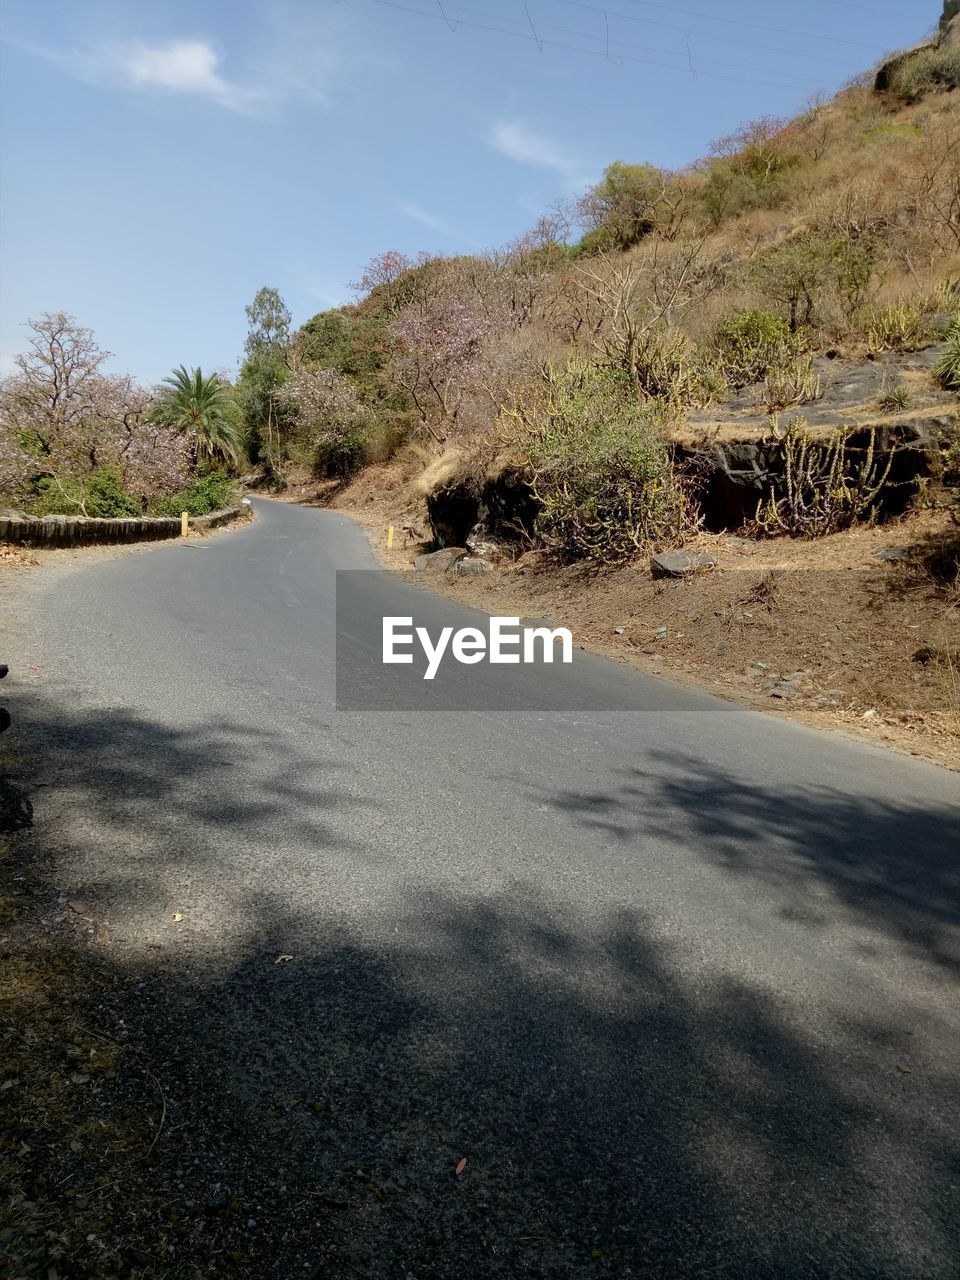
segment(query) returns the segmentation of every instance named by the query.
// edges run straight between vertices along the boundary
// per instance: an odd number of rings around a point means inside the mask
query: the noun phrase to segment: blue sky
[[[235,369],[245,333],[244,307],[262,284],[279,287],[297,322],[353,296],[349,285],[372,255],[387,249],[452,253],[503,242],[525,231],[557,197],[574,193],[614,159],[679,166],[705,153],[711,140],[759,114],[793,114],[817,91],[831,92],[886,51],[915,42],[937,22],[940,0],[806,0],[797,5],[767,0],[526,0],[281,0],[201,0],[146,4],[138,0],[4,0],[0,45],[0,370],[23,345],[22,321],[47,309],[72,311],[116,357],[113,366],[154,382],[177,363]]]

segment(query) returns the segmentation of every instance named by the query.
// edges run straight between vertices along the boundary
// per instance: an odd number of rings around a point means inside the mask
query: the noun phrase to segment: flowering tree
[[[63,313],[54,313],[31,323],[28,351],[14,358],[17,372],[0,383],[0,490],[13,495],[46,477],[70,501],[83,511],[83,485],[97,470],[112,468],[129,492],[146,499],[176,489],[187,479],[193,457],[189,442],[176,430],[147,423],[146,417],[151,401],[150,394],[127,375],[107,375],[100,371],[109,354],[98,347],[91,332]]]
[[[393,368],[394,377],[411,398],[424,425],[439,443],[446,439],[447,425],[455,423],[465,393],[480,372],[486,345],[501,327],[496,312],[473,297],[455,295],[437,298],[404,308],[391,325],[390,334],[396,346]]]
[[[308,369],[303,366],[296,368],[281,390],[280,395],[290,414],[290,421],[308,445],[316,462],[329,472],[345,479],[362,460],[366,430],[371,420],[370,412],[360,399],[353,384],[348,378],[331,368]]]
[[[377,288],[391,287],[408,271],[416,265],[414,261],[399,251],[389,250],[373,257],[366,266],[359,281],[351,282],[351,286],[360,294],[367,295]]]

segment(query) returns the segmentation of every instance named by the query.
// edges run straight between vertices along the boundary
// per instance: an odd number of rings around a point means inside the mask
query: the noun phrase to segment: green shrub
[[[804,404],[819,398],[822,393],[820,378],[814,371],[811,357],[797,354],[770,365],[764,376],[759,401],[770,414],[795,405]]]
[[[947,337],[946,349],[937,362],[934,369],[935,375],[945,388],[960,393],[960,313],[956,313],[952,318]]]
[[[614,563],[631,558],[645,547],[675,541],[684,523],[685,506],[666,445],[648,421],[643,404],[622,372],[574,360],[562,370],[550,369],[545,399],[529,424],[525,444],[533,471],[532,490],[541,507],[534,527],[545,548],[564,561],[589,560]]]
[[[138,517],[143,513],[140,501],[124,489],[119,475],[113,468],[103,467],[94,473],[86,486],[85,503],[87,514],[92,517],[111,518],[121,518]]]
[[[883,392],[878,398],[877,404],[879,409],[884,412],[896,412],[908,409],[912,403],[913,397],[908,387],[903,384],[899,384]]]
[[[59,514],[80,515],[101,518],[126,518],[139,516],[143,513],[140,501],[124,489],[117,470],[103,466],[82,481],[67,479],[57,480],[47,475],[39,479],[34,497],[24,504],[30,513],[38,516]]]
[[[319,474],[346,482],[366,463],[369,425],[366,421],[351,424],[339,430],[326,432],[317,441],[313,466]]]
[[[929,337],[929,328],[922,308],[918,305],[901,300],[895,303],[875,309],[869,313],[869,328],[867,342],[872,353],[888,351],[908,351],[924,345]]]
[[[787,307],[791,333],[815,324],[818,309],[825,297],[837,297],[845,314],[850,318],[865,299],[874,271],[875,261],[869,248],[842,235],[825,236],[814,232],[807,232],[782,243],[760,260],[752,272],[754,280],[765,295]]]
[[[825,434],[813,434],[801,417],[792,421],[783,433],[775,433],[783,448],[784,478],[758,507],[756,523],[759,530],[771,536],[786,535],[798,538],[822,537],[846,529],[858,523],[872,521],[891,470],[895,446],[884,443],[882,431],[868,432],[865,444],[853,448],[851,438],[859,434],[856,428],[842,427]]]
[[[960,46],[954,45],[923,48],[907,58],[894,70],[890,84],[891,91],[909,101],[915,101],[932,92],[960,87]]]
[[[233,485],[227,475],[221,471],[212,471],[198,478],[187,488],[156,503],[153,508],[153,513],[159,515],[177,516],[186,510],[190,516],[201,516],[230,505],[234,497]]]
[[[754,308],[731,317],[722,323],[717,332],[716,339],[722,366],[730,382],[738,388],[762,380],[770,366],[782,362],[787,352],[798,354],[796,341],[785,320],[761,308]]]
[[[42,476],[36,483],[35,493],[31,496],[26,496],[23,501],[23,509],[34,516],[55,515],[78,515],[83,513],[84,491],[81,485],[71,480],[64,480],[59,482],[48,476]]]

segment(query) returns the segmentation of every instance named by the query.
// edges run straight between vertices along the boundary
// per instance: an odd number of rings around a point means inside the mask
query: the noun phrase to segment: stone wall
[[[0,516],[0,542],[31,546],[60,547],[131,543],[175,538],[181,534],[180,517],[152,517],[112,519],[77,516],[48,516],[37,518],[15,512]],[[234,507],[190,519],[190,530],[203,531],[219,527],[236,519],[246,508]]]

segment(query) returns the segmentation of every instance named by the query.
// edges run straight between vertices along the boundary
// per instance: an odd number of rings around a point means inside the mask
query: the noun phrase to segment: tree
[[[350,286],[360,295],[367,296],[377,289],[388,291],[400,280],[403,275],[417,265],[414,261],[399,251],[389,250],[373,257],[367,264],[359,281],[351,282]]]
[[[755,277],[767,296],[787,307],[791,333],[814,323],[819,302],[830,288],[835,289],[848,316],[854,313],[866,296],[874,268],[874,259],[870,250],[861,243],[854,243],[842,236],[824,236],[813,233],[806,233],[786,241],[760,260],[754,271]]]
[[[247,357],[268,354],[281,360],[286,357],[290,336],[291,314],[277,289],[270,287],[263,287],[258,290],[252,303],[245,308],[248,321],[248,333],[245,343]]]
[[[248,446],[253,457],[264,455],[272,471],[278,471],[282,454],[281,439],[283,423],[277,395],[289,372],[290,332],[291,314],[276,289],[264,286],[257,293],[252,303],[246,309],[248,333],[245,343],[246,358],[242,367],[238,387],[238,399],[247,424]]]
[[[579,199],[576,206],[578,220],[588,229],[581,247],[590,252],[605,249],[626,249],[637,243],[664,222],[667,231],[675,234],[679,227],[677,220],[682,206],[682,188],[670,175],[651,165],[635,165],[617,161],[607,167],[602,180]]]
[[[767,184],[775,173],[797,157],[794,148],[799,140],[796,128],[787,117],[766,116],[742,125],[734,132],[711,143],[711,155],[729,161],[734,171],[748,175],[761,187]]]
[[[588,307],[594,347],[606,362],[623,370],[633,386],[653,394],[643,367],[650,354],[662,355],[662,334],[677,325],[681,318],[717,287],[717,277],[702,255],[703,239],[664,247],[656,241],[651,252],[628,261],[612,259],[605,255],[580,266],[575,282]]]
[[[17,493],[29,500],[43,489],[56,491],[64,503],[86,513],[87,499],[94,477],[109,470],[126,489],[143,500],[172,491],[184,483],[189,472],[190,448],[179,431],[148,422],[151,395],[127,375],[105,375],[100,368],[111,354],[99,348],[90,330],[79,325],[71,316],[58,311],[27,324],[31,335],[27,351],[15,357],[16,372],[0,384],[0,451],[3,473],[0,484],[6,493]]]
[[[289,407],[292,427],[298,432],[312,454],[314,463],[328,473],[344,480],[361,464],[367,431],[373,420],[371,410],[362,403],[352,382],[333,368],[309,369],[302,367],[295,370],[280,392],[281,399]]]
[[[164,380],[155,412],[159,420],[178,429],[192,439],[199,458],[212,462],[223,462],[234,466],[240,458],[239,434],[227,385],[215,373],[205,377],[199,367],[190,372],[182,365]]]
[[[436,298],[406,307],[391,324],[390,335],[397,347],[393,363],[394,376],[411,398],[423,424],[438,442],[445,440],[448,425],[455,422],[466,390],[478,372],[486,344],[504,326],[505,316],[499,319],[477,299],[462,295]]]

